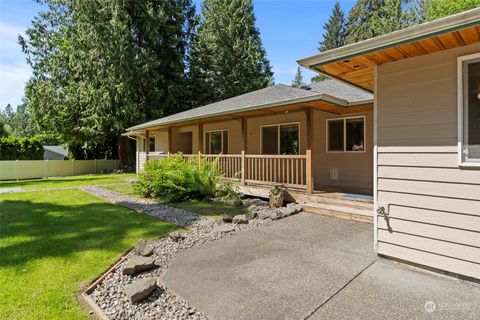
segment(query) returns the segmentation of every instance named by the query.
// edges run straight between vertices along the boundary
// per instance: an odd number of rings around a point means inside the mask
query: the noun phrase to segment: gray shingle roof
[[[68,157],[68,150],[60,146],[43,146],[44,150],[49,151],[56,154],[60,155],[64,157]]]
[[[360,90],[334,80],[327,80],[320,83],[309,84],[307,89],[293,87],[281,84],[275,85],[217,102],[144,123],[127,129],[129,131],[155,126],[163,125],[233,113],[249,111],[268,107],[294,103],[304,100],[312,101],[315,100],[326,100],[346,107],[350,103],[355,103],[362,102],[366,103],[371,102],[373,96]]]

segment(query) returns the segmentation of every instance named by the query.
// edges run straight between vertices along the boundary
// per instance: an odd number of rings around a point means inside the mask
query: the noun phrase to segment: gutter
[[[163,122],[156,120],[135,126],[125,129],[131,131],[148,128],[154,126],[160,125],[164,126],[188,121],[204,119],[226,115],[245,112],[265,109],[273,107],[286,106],[293,104],[309,102],[320,100],[326,101],[343,107],[348,107],[365,104],[373,103],[373,99],[359,100],[350,102],[346,100],[334,97],[324,93],[320,93],[306,97],[289,100],[285,100],[257,106],[251,106],[238,109],[204,115],[195,116],[183,119],[174,120]]]
[[[365,54],[387,49],[397,46],[429,38],[450,32],[456,31],[478,25],[480,24],[480,8],[474,9],[422,24],[393,32],[388,34],[369,39],[334,49],[312,56],[301,59],[297,61],[300,65],[318,72],[315,68],[319,66]]]

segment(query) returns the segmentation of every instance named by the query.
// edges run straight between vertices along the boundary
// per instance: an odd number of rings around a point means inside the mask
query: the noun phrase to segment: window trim
[[[274,123],[275,124],[260,125],[260,154],[263,155],[267,155],[263,153],[263,128],[266,127],[278,127],[277,142],[277,154],[275,155],[281,155],[280,152],[280,126],[285,125],[294,125],[294,124],[298,125],[298,148],[299,146],[298,155],[302,154],[301,153],[301,125],[300,121],[295,121],[297,122]]]
[[[463,64],[468,61],[480,59],[480,53],[468,54],[470,55],[460,56],[457,59],[457,147],[458,167],[480,168],[480,160],[476,161],[465,161],[463,153],[463,145],[465,133],[464,122],[465,100],[464,89],[465,91],[464,85],[465,75],[464,71]]]
[[[326,119],[326,145],[325,147],[326,153],[345,153],[360,154],[365,153],[367,148],[366,125],[366,116],[364,115],[358,115],[360,116],[339,117]],[[359,118],[363,119],[363,125],[364,142],[364,146],[362,151],[352,151],[346,150],[347,139],[346,128],[346,121],[349,119],[361,119]],[[342,151],[330,151],[329,148],[329,122],[335,121],[339,121],[337,120],[343,120],[343,122],[344,142],[343,140],[344,150]]]
[[[204,131],[204,140],[203,138],[204,143],[203,150],[204,154],[208,154],[206,152],[208,142],[207,139],[207,133],[213,133],[220,132],[221,134],[221,149],[222,149],[220,154],[229,154],[230,142],[230,138],[229,129],[213,129],[215,130],[210,130]],[[227,131],[228,139],[227,152],[225,153],[223,149],[224,144],[223,143],[223,132]],[[217,154],[213,154],[211,155],[215,155]]]

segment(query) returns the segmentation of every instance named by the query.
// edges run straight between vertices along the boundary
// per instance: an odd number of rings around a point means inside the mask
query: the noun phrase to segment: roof
[[[368,69],[373,65],[385,63],[439,51],[473,43],[480,41],[480,31],[478,27],[480,23],[480,8],[470,10],[393,32],[373,38],[330,50],[305,58],[298,60],[299,64],[310,69],[347,82],[373,92],[373,81],[362,83],[361,79],[367,77],[373,78],[373,68]]]
[[[373,101],[373,95],[334,80],[327,80],[320,83],[316,83],[300,88],[293,87],[282,84],[274,85],[224,100],[189,110],[131,127],[126,130],[131,131],[150,127],[166,125],[186,121],[255,110],[271,107],[318,100],[324,100],[345,107],[361,104],[370,103]]]
[[[44,150],[47,151],[60,155],[64,157],[68,157],[68,150],[60,146],[43,146]]]

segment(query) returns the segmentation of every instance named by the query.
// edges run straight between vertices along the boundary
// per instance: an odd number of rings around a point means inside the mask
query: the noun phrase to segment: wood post
[[[198,126],[198,148],[199,152],[204,152],[204,136],[203,123],[199,123]]]
[[[169,154],[173,153],[172,138],[172,127],[168,127],[168,154]]]
[[[308,194],[312,194],[314,190],[314,166],[312,154],[314,133],[314,116],[312,107],[307,107],[306,114],[306,124],[307,122],[306,131],[306,188]]]
[[[245,182],[247,174],[246,170],[248,169],[247,166],[245,155],[247,150],[247,133],[248,135],[247,128],[247,121],[246,119],[242,117],[241,122],[241,148],[242,146],[241,155],[241,179],[242,185],[245,185]]]
[[[149,157],[150,147],[149,130],[146,130],[145,133],[145,147],[146,157],[146,161],[150,160],[149,159]]]

